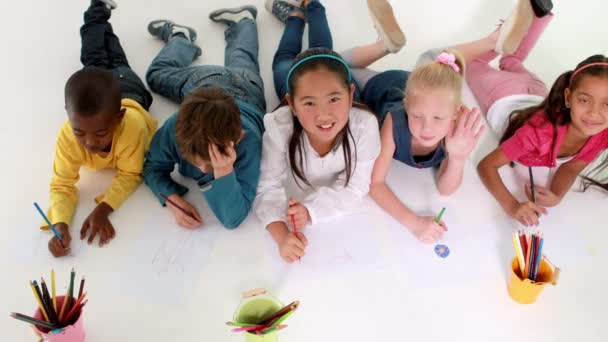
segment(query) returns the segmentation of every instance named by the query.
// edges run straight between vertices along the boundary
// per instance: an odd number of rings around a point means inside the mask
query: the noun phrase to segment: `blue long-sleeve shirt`
[[[234,172],[215,180],[212,173],[206,174],[183,158],[176,144],[175,134],[176,114],[172,115],[157,132],[152,140],[149,150],[146,155],[143,173],[144,180],[163,206],[165,201],[160,194],[167,196],[174,194],[182,196],[188,191],[186,187],[174,181],[170,175],[176,164],[181,175],[192,178],[196,180],[211,209],[226,228],[232,229],[237,227],[247,216],[254,200],[259,179],[262,138],[264,128],[262,119],[264,114],[257,111],[252,106],[240,101],[236,101],[241,111],[241,120],[242,128],[245,133],[243,138],[236,146],[237,159],[234,164]]]

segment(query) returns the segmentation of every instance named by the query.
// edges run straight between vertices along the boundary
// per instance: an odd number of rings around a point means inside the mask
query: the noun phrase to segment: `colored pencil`
[[[281,325],[274,327],[265,329],[260,332],[263,334],[268,334],[277,331],[281,330],[287,327],[287,325]]]
[[[444,206],[438,215],[435,220],[436,223],[439,223],[440,222],[443,215],[446,209]]]
[[[250,331],[267,328],[267,326],[263,325],[255,325],[251,326],[241,327],[233,329],[232,328],[232,332],[239,332]]]
[[[38,304],[41,312],[44,318],[47,322],[50,322],[49,318],[44,307],[41,296],[40,296],[38,291],[37,291],[35,285],[34,287],[34,282],[31,282],[30,280],[30,285],[35,297]]]
[[[536,261],[534,269],[533,280],[537,282],[539,269],[542,259],[542,251],[544,239],[542,236],[537,240],[539,240],[538,245],[538,250],[536,256]]]
[[[529,278],[530,280],[534,280],[534,275],[537,258],[538,249],[539,245],[539,240],[538,235],[534,234],[533,237],[534,250],[531,256],[530,265],[530,271]]]
[[[527,247],[528,249],[527,240],[526,234],[522,231],[520,231],[520,235],[519,236],[521,243],[523,256],[525,257],[527,253]]]
[[[60,313],[59,314],[59,321],[62,322],[63,320],[64,314],[67,314],[66,309],[68,301],[69,293],[69,287],[64,297],[64,298]]]
[[[71,312],[67,315],[64,321],[65,324],[67,324],[71,321],[70,320],[74,314],[80,310],[85,306],[88,301],[88,299],[81,303],[82,304],[75,305]]]
[[[514,247],[516,252],[516,256],[517,258],[521,276],[523,276],[524,271],[525,267],[524,265],[525,261],[523,255],[522,246],[521,248],[520,242],[519,235],[517,231],[513,231],[513,239]]]
[[[68,313],[71,310],[73,302],[74,290],[75,272],[73,267],[70,274],[70,276],[69,293],[67,311],[68,309]]]
[[[160,194],[160,195],[165,201],[169,203],[188,216],[196,221],[200,221],[198,219],[194,217],[194,215],[173,201],[171,200],[165,195],[161,193]]]
[[[49,293],[48,289],[44,280],[44,278],[41,279],[41,283],[42,295],[43,303],[46,303],[47,313],[49,316],[50,321],[54,324],[57,325],[59,324],[58,318],[54,309],[51,297]]]
[[[80,298],[82,296],[85,282],[85,278],[84,276],[81,280],[80,286],[79,288],[78,297]]]
[[[52,225],[50,221],[48,218],[44,213],[40,207],[35,201],[34,204],[34,205],[37,210],[43,218],[49,227],[60,242],[62,246],[63,247],[64,247],[62,238],[53,224]]]
[[[294,215],[290,215],[290,218],[292,226],[294,230],[294,233],[297,237],[297,227],[295,221],[295,217]],[[301,261],[301,257],[298,256],[298,261]]]
[[[272,323],[270,326],[273,327],[280,325],[295,312],[295,309],[293,309],[282,316]]]
[[[51,272],[51,287],[52,297],[53,307],[56,313],[58,312],[57,304],[56,299],[56,290],[55,273],[53,269]]]
[[[525,268],[523,276],[523,278],[529,278],[530,259],[532,254],[533,246],[532,242],[530,239],[528,246],[527,252],[525,258]]]
[[[290,304],[284,307],[280,310],[266,319],[261,322],[258,323],[261,325],[271,325],[270,321],[271,322],[272,322],[289,312],[289,311],[296,310],[299,305],[299,301],[295,301]]]
[[[534,180],[532,169],[532,167],[528,167],[529,171],[529,175],[531,187],[531,191],[532,199],[533,203],[536,203],[535,189]]]
[[[248,327],[257,326],[257,324],[240,323],[238,322],[226,322],[226,325],[230,326],[239,327]]]
[[[55,329],[58,327],[48,322],[36,319],[22,314],[16,313],[11,313],[11,317],[18,320],[32,324],[42,327],[50,329]]]

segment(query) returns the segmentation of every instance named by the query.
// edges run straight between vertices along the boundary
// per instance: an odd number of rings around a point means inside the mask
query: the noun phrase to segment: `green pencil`
[[[443,207],[439,214],[436,218],[435,220],[437,224],[438,223],[440,222],[443,215],[446,209],[447,208]]]
[[[74,289],[75,273],[74,268],[72,268],[70,278],[70,283],[68,292],[69,294],[67,300],[68,301],[67,308],[68,312],[70,311],[73,303],[73,295]]]

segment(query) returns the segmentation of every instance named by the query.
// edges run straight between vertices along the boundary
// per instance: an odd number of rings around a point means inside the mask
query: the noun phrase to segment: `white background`
[[[48,233],[37,231],[39,219],[33,207],[34,200],[46,208],[56,134],[65,117],[62,89],[69,75],[81,67],[79,29],[88,1],[22,1],[4,1],[0,24],[2,35],[1,69],[4,119],[0,139],[4,160],[0,204],[3,226],[0,242],[0,309],[31,314],[35,305],[27,281],[49,273],[52,266],[57,272],[61,293],[71,267],[86,275],[89,295],[85,321],[89,341],[240,341],[223,323],[231,318],[242,291],[265,286],[285,302],[300,299],[300,310],[286,322],[291,326],[281,334],[282,341],[375,341],[420,340],[569,341],[577,337],[587,341],[603,341],[608,313],[605,286],[608,255],[604,250],[607,235],[604,211],[607,196],[596,191],[569,194],[563,204],[544,221],[547,254],[563,269],[560,285],[547,288],[534,306],[522,306],[512,302],[505,291],[509,265],[513,252],[509,232],[515,227],[481,185],[472,165],[468,165],[464,187],[447,202],[446,221],[451,229],[446,238],[453,251],[449,258],[440,262],[429,247],[420,244],[369,201],[361,213],[310,229],[311,249],[317,253],[298,265],[282,266],[276,248],[255,218],[250,217],[236,232],[222,229],[202,199],[193,191],[187,197],[198,205],[207,222],[201,244],[207,251],[196,250],[183,268],[193,275],[179,279],[190,279],[189,283],[163,287],[140,281],[147,266],[135,263],[148,245],[156,248],[164,229],[169,237],[181,236],[166,209],[162,209],[143,185],[111,219],[118,231],[115,241],[102,249],[74,243],[74,257],[54,261],[45,250]],[[394,68],[410,69],[420,53],[428,49],[476,39],[492,31],[499,19],[506,17],[514,1],[463,0],[457,1],[428,0],[424,1],[393,1],[393,6],[408,38],[408,45],[397,55],[389,56],[373,66],[379,70]],[[243,1],[225,0],[122,1],[111,20],[134,69],[141,76],[163,44],[146,33],[147,22],[164,17],[196,28],[203,55],[196,63],[223,64],[223,26],[207,20],[208,13],[218,8],[243,5]],[[556,1],[555,17],[526,64],[548,83],[591,54],[608,52],[605,21],[608,5],[602,0]],[[336,51],[377,39],[364,1],[326,0]],[[430,172],[394,165],[389,182],[417,212],[437,213],[444,202],[435,196]],[[276,105],[270,63],[284,26],[264,10],[262,0],[257,0],[262,75],[265,81],[269,109]],[[112,172],[91,173],[84,171],[80,183],[80,205],[73,221],[74,235],[93,206],[93,198],[109,184]],[[0,319],[1,341],[29,341],[31,334],[27,325],[7,317]],[[178,107],[156,95],[150,112],[162,121]],[[473,159],[477,160],[497,142],[488,134]]]

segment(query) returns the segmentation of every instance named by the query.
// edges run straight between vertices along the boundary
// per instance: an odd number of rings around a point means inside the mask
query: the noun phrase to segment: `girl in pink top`
[[[494,50],[500,29],[483,39],[456,47],[466,59],[468,67],[466,79],[486,116],[491,127],[501,135],[500,146],[484,158],[478,166],[479,173],[485,185],[508,214],[526,226],[537,225],[539,217],[547,213],[545,208],[557,205],[562,199],[575,181],[580,172],[608,146],[608,58],[602,55],[594,55],[584,60],[573,69],[560,75],[549,91],[539,78],[525,69],[523,62],[554,15],[548,14],[542,17],[534,16],[526,34],[513,54],[501,56],[499,69],[492,68],[488,63],[498,56]],[[542,167],[557,168],[547,187],[535,186],[537,202],[533,202],[529,183],[525,189],[529,201],[520,202],[507,189],[498,172],[499,168],[514,163],[530,167]],[[600,167],[605,167],[608,163],[604,162]],[[595,181],[596,185],[606,186]],[[587,185],[594,181],[588,179]]]

